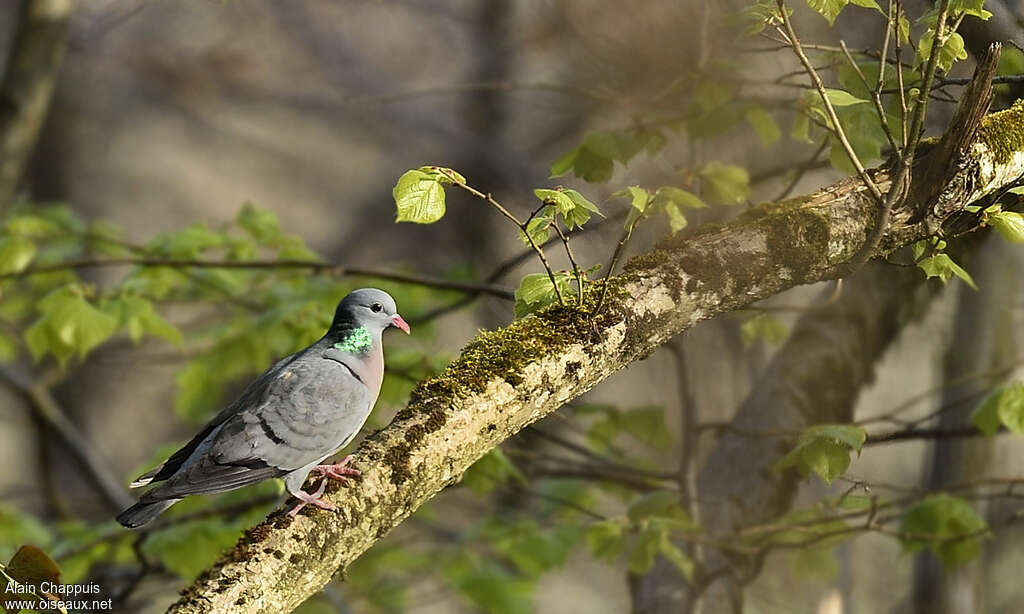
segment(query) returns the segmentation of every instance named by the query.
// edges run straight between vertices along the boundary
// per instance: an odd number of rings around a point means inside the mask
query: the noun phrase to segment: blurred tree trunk
[[[743,431],[798,430],[814,423],[850,422],[859,391],[873,379],[873,368],[902,328],[924,312],[936,293],[915,269],[873,264],[848,281],[836,303],[809,312],[801,318],[730,423]],[[793,472],[771,472],[769,467],[796,442],[772,437],[756,437],[724,431],[699,474],[697,493],[701,506],[702,526],[711,533],[727,533],[739,526],[768,522],[788,510],[796,495],[798,476]],[[741,612],[743,582],[755,577],[761,561],[728,559],[709,549],[700,563],[706,574],[717,574],[707,589],[694,590],[672,565],[661,559],[649,573],[633,582],[633,611],[637,614],[661,614],[702,611],[708,613]]]
[[[18,12],[18,21],[0,86],[0,211],[7,206],[15,195],[35,146],[49,107],[66,44],[67,23],[72,12],[73,0],[23,0]]]
[[[1016,258],[1005,241],[990,241],[978,256],[975,277],[980,290],[961,289],[951,345],[945,359],[943,380],[949,382],[969,374],[999,369],[1017,360],[1016,330],[1013,324],[1013,300],[1017,295],[1017,267],[1010,265]],[[939,561],[928,552],[921,552],[915,559],[913,606],[916,614],[970,614],[985,610],[983,593],[976,590],[980,584],[981,562],[974,562],[951,572],[944,570]],[[937,440],[933,445],[931,459],[924,485],[929,491],[987,475],[994,441],[990,438]],[[956,406],[957,410],[944,412],[939,416],[938,427],[951,429],[969,425],[969,411],[983,394],[999,383],[997,377],[989,376],[970,380],[947,388],[941,397],[939,407]]]

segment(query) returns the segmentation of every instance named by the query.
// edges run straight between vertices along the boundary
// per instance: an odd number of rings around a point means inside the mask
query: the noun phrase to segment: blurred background
[[[579,190],[605,213],[573,236],[579,262],[608,265],[630,203],[612,195],[628,185],[692,187],[711,162],[745,168],[744,192],[729,205],[687,210],[688,228],[732,217],[757,203],[810,192],[848,175],[830,166],[826,140],[791,133],[792,111],[806,82],[789,50],[746,31],[741,2],[310,0],[78,0],[63,22],[64,55],[37,143],[3,215],[36,215],[59,222],[36,261],[124,257],[135,245],[184,257],[319,257],[329,262],[515,290],[524,274],[542,271],[507,222],[479,200],[450,190],[445,219],[433,225],[397,224],[391,190],[401,173],[429,163],[453,168],[524,218],[538,204],[531,190],[563,184]],[[198,572],[282,499],[278,484],[181,503],[144,539],[113,523],[131,480],[187,440],[214,411],[273,361],[323,334],[336,301],[349,289],[371,284],[393,291],[414,335],[387,339],[388,381],[365,433],[387,424],[417,380],[441,369],[477,331],[511,322],[514,304],[502,298],[379,279],[285,271],[238,271],[93,266],[29,281],[0,280],[0,305],[8,338],[0,400],[0,562],[26,542],[45,548],[63,567],[66,581],[99,583],[120,612],[162,612]],[[652,576],[622,556],[600,561],[585,544],[590,512],[613,517],[646,492],[686,489],[679,462],[713,483],[718,462],[749,473],[768,472],[775,458],[719,460],[716,428],[693,425],[725,423],[769,386],[785,386],[788,364],[819,360],[785,344],[813,304],[831,302],[832,284],[795,289],[743,313],[704,323],[506,444],[375,547],[350,572],[304,606],[302,612],[643,612]],[[873,351],[849,356],[822,385],[841,387],[848,367],[858,372],[849,417],[863,419],[906,406],[900,417],[929,416],[936,428],[958,428],[991,387],[1014,379],[1020,360],[1020,250],[998,240],[965,247],[964,264],[981,289],[929,281],[917,270],[875,266],[840,296],[887,297],[848,305],[813,324],[818,344],[844,346],[843,336],[873,335]],[[1022,533],[1009,522],[972,562],[947,573],[929,552],[908,553],[892,535],[872,533],[838,544],[778,549],[745,570],[744,612],[1017,612],[1024,593],[1018,579]],[[800,509],[855,488],[900,493],[1020,475],[1021,442],[1011,437],[904,440],[867,448],[832,487],[808,478],[784,508]],[[69,282],[100,310],[126,291],[148,297],[174,333],[145,318],[142,337],[119,327],[90,352],[38,352],[20,340],[45,313],[38,301]],[[591,135],[654,124],[665,146],[615,162],[608,177],[550,177],[552,164]],[[881,14],[850,6],[833,26],[795,1],[794,21],[805,41],[877,50],[886,30]],[[1020,40],[1024,4],[1002,0],[989,21],[965,19],[960,31],[969,55],[948,76],[969,76],[977,55],[993,41]],[[30,7],[48,2],[0,2],[0,62],[10,63]],[[673,230],[663,215],[640,224],[625,255],[643,253]],[[991,520],[1015,515],[1014,500],[985,495],[975,509]],[[592,474],[589,453],[638,469],[634,473]],[[954,106],[936,101],[929,125],[938,135]],[[1002,72],[1021,73],[1021,53],[1008,46]],[[1013,84],[1001,86],[995,108],[1006,108],[1020,93]],[[556,269],[570,266],[554,244],[549,250]],[[815,60],[836,67],[842,55],[822,53]],[[925,12],[924,2],[906,2],[911,17]],[[954,84],[942,92],[954,101],[961,89]]]

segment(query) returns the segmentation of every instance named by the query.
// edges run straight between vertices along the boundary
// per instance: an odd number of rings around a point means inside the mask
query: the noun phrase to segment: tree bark
[[[287,612],[308,598],[427,500],[455,481],[470,465],[508,437],[566,403],[696,323],[801,284],[836,278],[870,233],[876,205],[858,179],[848,179],[808,196],[759,207],[724,225],[708,228],[686,239],[667,240],[651,253],[632,259],[623,274],[610,280],[609,294],[599,314],[551,307],[499,330],[481,332],[440,376],[422,382],[390,425],[368,438],[359,448],[354,466],[364,472],[360,483],[328,497],[340,509],[335,514],[314,510],[291,521],[278,513],[245,534],[237,546],[197,579],[170,611],[175,613],[250,612]],[[1024,106],[986,116],[969,150],[921,221],[909,222],[914,211],[896,211],[875,254],[880,256],[923,238],[961,208],[1014,183],[1024,171]],[[874,171],[874,180],[885,188],[888,180],[884,171]]]
[[[24,0],[19,10],[19,21],[0,87],[0,210],[4,209],[15,195],[36,143],[47,113],[66,45],[66,30],[73,6],[73,0]]]
[[[986,392],[999,383],[1000,376],[995,375],[1018,356],[1012,306],[1018,294],[1017,282],[1019,258],[1015,258],[1014,246],[990,240],[976,260],[978,291],[964,290],[959,297],[953,338],[945,358],[943,381],[954,382],[968,374],[989,371],[994,374],[983,378],[973,378],[945,389],[937,406],[946,407],[959,405],[966,410]],[[984,571],[980,560],[951,571],[946,570],[930,552],[916,554],[914,568],[913,611],[917,614],[966,614],[987,610],[981,579]],[[993,454],[994,441],[990,438],[939,439],[932,444],[930,464],[924,481],[926,489],[935,490],[989,473]],[[969,415],[966,411],[940,413],[937,422],[939,428],[952,429],[970,427]]]

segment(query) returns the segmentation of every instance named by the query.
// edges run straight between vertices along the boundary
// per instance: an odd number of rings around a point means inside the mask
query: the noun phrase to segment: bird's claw
[[[321,481],[320,485],[314,493],[310,494],[300,490],[296,493],[291,494],[300,501],[293,509],[288,512],[288,516],[294,517],[307,505],[311,505],[329,511],[336,511],[336,507],[330,503],[321,499],[326,489],[327,479]]]
[[[312,469],[311,474],[328,478],[345,483],[349,476],[361,476],[361,471],[347,466],[354,455],[349,455],[337,463],[329,465],[318,465]]]

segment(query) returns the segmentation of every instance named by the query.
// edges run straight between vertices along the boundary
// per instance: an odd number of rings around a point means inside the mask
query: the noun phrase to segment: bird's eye
[[[374,312],[381,312],[383,308],[382,304],[376,303],[375,303],[371,305],[371,310]]]

